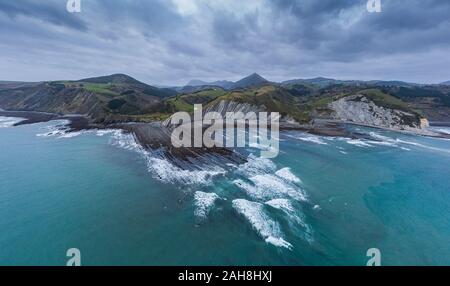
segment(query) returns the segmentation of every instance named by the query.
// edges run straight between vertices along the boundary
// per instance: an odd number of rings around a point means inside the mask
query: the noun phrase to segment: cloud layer
[[[148,83],[168,85],[182,84],[194,78],[205,80],[229,79],[234,80],[256,71],[271,80],[281,80],[293,78],[323,76],[345,79],[391,79],[433,83],[450,79],[450,0],[382,0],[382,13],[369,13],[366,9],[367,0],[235,0],[217,1],[195,0],[81,0],[83,12],[70,14],[66,10],[66,0],[0,0],[0,80],[29,80],[72,79],[115,73],[126,73]]]

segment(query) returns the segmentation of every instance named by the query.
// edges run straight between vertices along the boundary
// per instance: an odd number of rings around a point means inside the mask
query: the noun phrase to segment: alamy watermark
[[[177,148],[185,147],[190,148],[238,147],[255,147],[261,150],[261,157],[268,158],[273,158],[277,156],[279,152],[279,122],[280,116],[278,112],[258,112],[226,112],[225,116],[218,112],[212,111],[204,113],[201,103],[194,105],[194,112],[193,116],[186,112],[178,112],[172,115],[170,119],[171,125],[176,127],[172,130],[171,139],[172,145]]]
[[[369,249],[368,249],[366,254],[369,259],[367,262],[366,266],[381,266],[381,251],[377,248],[371,248]]]
[[[79,249],[77,248],[71,248],[67,250],[66,255],[69,259],[66,264],[66,266],[81,266],[81,253]]]
[[[371,13],[381,13],[382,11],[382,7],[381,0],[368,0],[367,5],[367,11]]]
[[[67,11],[70,13],[80,13],[81,11],[81,0],[68,0],[66,6]]]
[[[382,5],[381,0],[368,0],[367,3],[367,11],[371,13],[378,13],[382,12]],[[67,11],[70,13],[77,13],[81,12],[81,0],[68,0],[66,6]]]
[[[381,251],[377,248],[371,248],[367,250],[366,255],[369,259],[366,264],[366,266],[381,266]],[[77,248],[71,248],[67,250],[66,255],[69,259],[66,264],[66,266],[81,266],[81,253],[79,249]]]

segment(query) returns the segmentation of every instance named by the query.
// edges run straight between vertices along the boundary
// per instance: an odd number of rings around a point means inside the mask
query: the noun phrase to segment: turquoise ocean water
[[[258,149],[249,149],[248,163],[242,165],[204,166],[202,170],[182,171],[155,154],[142,151],[130,136],[114,130],[63,134],[55,131],[60,122],[54,122],[12,127],[13,119],[0,118],[0,265],[65,265],[67,248],[80,248],[83,265],[366,265],[368,248],[380,248],[383,265],[450,265],[450,141],[402,134],[374,129],[348,126],[353,131],[367,133],[368,139],[327,138],[296,132],[282,133],[279,157],[270,160],[258,158]]]

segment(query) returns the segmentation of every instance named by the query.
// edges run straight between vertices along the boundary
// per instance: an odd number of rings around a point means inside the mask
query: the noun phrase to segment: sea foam
[[[194,195],[194,203],[196,208],[194,213],[196,217],[202,220],[206,219],[214,206],[216,201],[216,200],[220,199],[218,195],[214,193],[208,193],[197,191]]]
[[[283,234],[278,223],[271,218],[265,213],[264,209],[264,205],[260,203],[248,201],[243,199],[237,199],[232,202],[233,208],[249,222],[254,230],[258,233],[258,235],[264,239],[268,243],[278,247],[283,247],[288,249],[292,249],[292,245],[284,239]]]
[[[137,152],[143,157],[147,164],[148,171],[151,173],[154,178],[166,183],[180,184],[184,186],[189,185],[208,185],[212,184],[213,178],[216,176],[225,174],[226,172],[223,168],[216,166],[195,166],[198,168],[191,170],[182,169],[173,164],[169,159],[165,158],[160,150],[146,150],[138,143],[132,134],[118,130],[112,133],[111,140],[111,144],[126,150]]]
[[[289,182],[297,183],[301,183],[301,180],[290,171],[292,170],[288,167],[286,167],[275,172],[276,175],[281,178]]]
[[[286,215],[287,215],[289,224],[293,224],[302,228],[303,233],[304,237],[310,244],[313,240],[311,227],[305,222],[304,216],[297,211],[292,204],[288,199],[274,199],[266,202],[265,204],[273,208],[277,209],[281,211]]]
[[[0,116],[0,128],[6,128],[11,127],[20,122],[25,120],[25,118],[10,117]]]
[[[296,185],[296,183],[301,183],[300,179],[291,172],[289,168],[285,168],[278,170],[274,162],[265,158],[255,157],[254,155],[250,154],[247,159],[247,163],[241,165],[236,169],[236,174],[241,176],[244,178],[238,178],[232,182],[247,193],[246,194],[254,200],[263,201],[279,198],[284,198],[289,197],[299,201],[307,201],[307,196],[303,189]]]
[[[261,174],[276,172],[276,165],[271,160],[266,158],[258,157],[252,154],[250,154],[247,159],[247,162],[238,166],[237,173],[238,173],[245,176],[253,176]]]
[[[276,198],[284,198],[289,197],[299,201],[307,201],[306,195],[303,190],[287,182],[275,175],[269,174],[263,174],[261,175],[257,175],[249,178],[252,184],[248,183],[241,179],[234,180],[234,183],[245,191],[247,195],[254,199],[259,200],[268,200]]]
[[[306,142],[322,145],[328,145],[328,143],[324,141],[324,138],[318,136],[300,132],[298,132],[294,134],[288,134],[286,135],[287,137],[299,140]]]
[[[162,158],[154,157],[150,154],[146,155],[148,170],[153,174],[155,178],[167,183],[176,183],[184,185],[211,185],[214,177],[225,174],[227,172],[223,168],[215,166],[206,166],[198,167],[201,169],[189,170],[182,169],[172,164],[168,159]]]

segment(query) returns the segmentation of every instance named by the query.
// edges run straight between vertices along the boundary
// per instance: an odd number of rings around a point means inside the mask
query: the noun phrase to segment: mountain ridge
[[[214,86],[229,90],[239,88],[246,88],[253,87],[270,82],[264,78],[257,73],[253,73],[235,82],[225,80],[221,80],[210,82],[195,79],[188,82],[181,90],[186,89],[190,89],[189,87],[201,88],[202,87],[214,87]]]
[[[86,78],[79,80],[74,81],[76,82],[80,82],[97,83],[101,84],[102,83],[114,83],[118,84],[122,83],[133,84],[143,84],[148,85],[146,84],[141,82],[132,77],[125,74],[117,73],[118,74],[113,74],[109,75],[96,77]]]
[[[249,75],[234,83],[233,86],[234,89],[239,88],[243,88],[256,87],[264,84],[268,84],[270,82],[258,74],[256,73],[252,73],[254,74]]]
[[[221,100],[235,101],[260,106],[265,106],[268,111],[276,111],[294,118],[299,122],[306,123],[328,112],[330,100],[343,95],[354,95],[364,90],[374,89],[385,95],[377,98],[384,98],[377,103],[387,108],[392,100],[387,94],[404,101],[403,107],[413,114],[418,110],[434,121],[450,121],[450,86],[441,85],[425,86],[397,86],[395,81],[392,85],[378,85],[365,83],[351,84],[331,84],[334,79],[324,78],[318,78],[310,79],[309,83],[294,80],[287,84],[271,83],[256,73],[248,76],[237,82],[238,88],[228,90],[215,86],[203,86],[182,92],[177,92],[172,89],[150,86],[124,74],[116,74],[71,81],[58,81],[29,84],[13,84],[0,85],[0,108],[7,110],[20,110],[50,112],[61,114],[85,114],[91,117],[93,121],[102,123],[143,121],[148,122],[163,119],[178,111],[192,111],[193,104],[210,104],[214,101]]]

